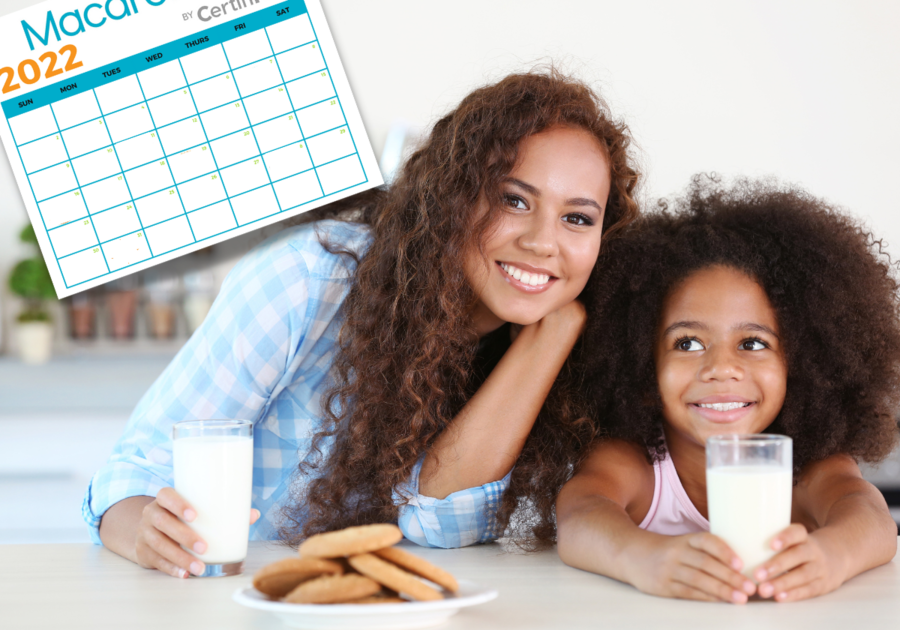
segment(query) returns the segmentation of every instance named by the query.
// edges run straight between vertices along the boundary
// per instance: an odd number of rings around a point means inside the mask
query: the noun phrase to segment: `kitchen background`
[[[679,192],[695,172],[714,170],[723,175],[773,176],[802,185],[864,219],[898,257],[892,243],[900,243],[900,221],[894,189],[900,166],[900,120],[893,111],[899,99],[900,3],[865,0],[852,3],[817,1],[708,2],[699,0],[614,2],[512,0],[430,3],[417,0],[321,0],[372,143],[387,177],[422,130],[475,86],[547,61],[599,87],[615,112],[631,125],[645,177],[644,201]],[[19,261],[36,256],[35,245],[19,240],[28,220],[5,154],[0,164],[0,543],[86,541],[87,534],[79,513],[86,481],[106,458],[135,404],[200,322],[226,274],[242,254],[284,226],[276,224],[63,301],[46,301],[53,322],[50,360],[40,365],[23,364],[19,351],[37,349],[37,341],[19,344],[16,319],[23,305],[10,289],[8,278]],[[900,457],[865,472],[900,507]],[[34,0],[1,0],[0,16],[38,3]]]

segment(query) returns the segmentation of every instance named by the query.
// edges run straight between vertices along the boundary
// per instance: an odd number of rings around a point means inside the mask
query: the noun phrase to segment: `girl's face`
[[[729,267],[715,266],[695,272],[679,285],[665,301],[655,349],[656,371],[668,433],[674,433],[669,439],[687,440],[703,447],[708,437],[718,434],[748,434],[761,432],[773,422],[780,410],[785,398],[787,369],[775,313],[762,287],[746,274]]]
[[[529,325],[576,299],[586,284],[599,253],[602,225],[610,188],[609,166],[603,150],[597,140],[586,131],[567,127],[556,127],[521,140],[517,164],[501,185],[505,206],[484,245],[484,258],[474,247],[467,257],[465,273],[480,300],[474,317],[479,335],[483,335],[506,322]],[[475,214],[487,212],[487,201],[483,196]]]

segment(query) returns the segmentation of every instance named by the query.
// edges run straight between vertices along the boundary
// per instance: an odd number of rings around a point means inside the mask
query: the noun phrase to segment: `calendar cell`
[[[156,127],[162,127],[177,121],[194,116],[197,112],[191,95],[185,90],[178,90],[148,102],[153,121]]]
[[[214,156],[219,168],[223,168],[235,164],[239,162],[259,155],[259,151],[252,131],[248,129],[231,134],[210,143]]]
[[[85,155],[71,161],[76,177],[82,187],[121,172],[117,157],[112,147],[108,147]]]
[[[145,104],[138,104],[110,115],[106,116],[106,121],[109,132],[113,142],[120,142],[124,140],[150,131],[154,129],[154,125],[149,113]]]
[[[265,28],[275,52],[278,53],[315,40],[315,34],[307,14],[305,14]]]
[[[260,30],[227,42],[223,44],[231,68],[238,68],[272,55],[272,52],[265,31]]]
[[[273,184],[274,189],[281,204],[281,207],[285,210],[292,208],[322,197],[322,192],[315,171],[308,171]]]
[[[133,204],[129,203],[91,216],[99,242],[105,242],[142,229]],[[106,259],[111,263],[108,254]]]
[[[123,175],[117,175],[82,188],[82,192],[87,206],[91,214],[99,212],[121,204],[130,201],[131,197]]]
[[[23,163],[27,172],[29,173],[69,160],[66,151],[60,136],[57,134],[33,142],[21,147],[19,151]]]
[[[267,58],[234,71],[233,78],[242,96],[246,97],[255,94],[282,84],[282,79],[279,70],[272,57]]]
[[[49,105],[15,117],[8,121],[13,134],[15,142],[19,146],[37,139],[59,132],[51,107]]]
[[[153,161],[157,161],[164,157],[163,151],[156,132],[150,132],[124,141],[115,145],[115,150],[118,156],[122,169],[127,170]]]
[[[240,102],[223,106],[200,115],[202,121],[208,137],[211,140],[224,136],[249,126],[248,120],[243,107]]]
[[[284,87],[277,87],[244,99],[244,103],[249,119],[253,125],[290,113],[292,109],[290,101]]]
[[[76,179],[69,163],[65,163],[38,172],[29,176],[29,178],[35,198],[39,201],[45,200],[49,198],[74,189],[78,186]]]
[[[196,109],[201,113],[220,106],[237,101],[240,97],[233,78],[230,73],[209,79],[191,86],[190,90],[196,103]]]
[[[226,199],[227,196],[220,177],[216,174],[205,176],[192,180],[178,186],[185,211],[189,212],[212,204]]]
[[[280,54],[276,56],[284,81],[288,82],[310,74],[324,70],[326,66],[319,47],[311,43]]]
[[[174,182],[166,160],[161,160],[128,171],[125,175],[132,194],[134,198],[139,198],[166,188],[173,186]]]
[[[121,269],[150,258],[151,256],[145,235],[141,232],[126,235],[109,242],[103,243],[102,248],[111,271]]]
[[[186,85],[186,81],[179,62],[175,60],[138,74],[139,81],[142,88],[145,99],[151,99],[178,89],[184,89]]]
[[[181,200],[176,189],[172,188],[138,199],[134,202],[141,221],[145,227],[162,222],[184,213],[184,211]]]
[[[174,155],[169,157],[169,163],[176,183],[180,183],[193,178],[210,173],[216,170],[216,165],[211,152],[208,146],[204,145],[201,147],[196,147]]]
[[[82,195],[79,191],[74,191],[67,194],[57,196],[50,199],[39,204],[39,209],[44,223],[47,229],[51,229],[88,216],[87,208],[85,206]]]
[[[88,121],[96,119],[102,116],[93,92],[89,91],[78,95],[73,96],[52,105],[53,111],[56,118],[57,124],[60,129],[66,129]]]
[[[342,127],[319,135],[311,138],[307,142],[309,150],[313,163],[317,166],[331,162],[339,158],[355,153],[355,149],[348,127]]]
[[[231,202],[237,221],[239,225],[245,225],[254,221],[276,214],[280,211],[277,200],[271,187],[267,186],[240,196],[231,200]]]
[[[199,117],[194,117],[171,125],[159,130],[159,137],[166,155],[171,155],[206,142],[206,136]]]
[[[103,120],[93,121],[74,127],[62,132],[61,135],[71,158],[77,157],[108,146],[111,144],[110,137]]]
[[[353,155],[326,165],[316,169],[324,192],[327,195],[364,182],[366,178],[359,159],[357,155]]]
[[[101,108],[102,112],[106,115],[134,105],[143,101],[144,97],[136,75],[133,75],[114,82],[95,88],[95,92]]]
[[[303,134],[307,137],[341,126],[345,123],[341,109],[336,99],[332,99],[322,103],[316,104],[296,112]]]
[[[108,273],[108,269],[101,251],[99,247],[83,251],[59,260],[59,266],[65,282],[70,287]]]
[[[221,233],[237,227],[236,222],[230,204],[226,201],[187,214],[193,231],[195,239],[199,241]]]
[[[213,76],[226,73],[230,71],[227,59],[221,46],[215,46],[187,56],[180,60],[189,85]]]
[[[61,258],[68,255],[88,248],[97,244],[97,239],[90,219],[86,218],[49,231],[48,233],[57,257]]]
[[[253,189],[270,183],[266,171],[262,158],[255,158],[221,170],[222,177],[228,195],[232,197]]]
[[[333,98],[335,95],[333,86],[329,77],[327,71],[322,71],[296,80],[287,84],[291,99],[295,109],[301,109],[310,105]]]
[[[303,139],[295,114],[290,114],[253,127],[253,132],[261,150],[264,153],[280,147],[300,141]]]
[[[302,141],[263,155],[269,175],[272,181],[277,181],[309,169],[313,166],[306,148]]]
[[[159,255],[195,242],[186,216],[181,216],[146,229],[144,230],[146,238],[155,255]]]

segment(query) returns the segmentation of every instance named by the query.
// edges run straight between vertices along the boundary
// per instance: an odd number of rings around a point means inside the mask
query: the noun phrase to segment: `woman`
[[[472,93],[440,121],[389,189],[367,196],[354,222],[325,221],[287,230],[247,255],[231,273],[206,321],[141,401],[107,466],[95,476],[85,498],[84,515],[97,542],[142,565],[182,577],[203,572],[203,564],[178,545],[204,552],[205,544],[176,515],[189,522],[195,513],[172,489],[170,424],[181,419],[212,417],[251,419],[255,424],[253,503],[261,515],[250,536],[294,541],[315,532],[368,522],[398,521],[406,536],[422,545],[458,546],[489,540],[508,529],[511,515],[520,504],[532,513],[517,526],[525,535],[544,541],[554,537],[553,503],[579,447],[594,435],[564,364],[584,326],[584,308],[576,301],[594,268],[602,238],[632,220],[638,212],[632,196],[638,177],[627,156],[628,134],[585,85],[552,71],[514,75]]]

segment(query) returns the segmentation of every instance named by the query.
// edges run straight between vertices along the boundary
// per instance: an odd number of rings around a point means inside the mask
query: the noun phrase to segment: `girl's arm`
[[[479,486],[502,479],[514,466],[542,406],[559,372],[582,331],[586,319],[585,308],[575,301],[532,324],[524,327],[503,357],[476,393],[438,438],[433,448],[425,458],[419,478],[419,493],[428,497],[442,499],[454,492]]]
[[[824,460],[810,464],[803,469],[793,493],[793,524],[773,540],[773,549],[784,549],[757,571],[760,596],[773,597],[778,601],[793,601],[817,596],[834,590],[847,580],[867,570],[889,562],[897,552],[897,527],[880,492],[863,478],[856,462],[847,455],[836,455]]]
[[[563,488],[557,501],[558,553],[563,561],[572,566],[630,583],[642,591],[654,595],[699,600],[744,603],[756,586],[737,572],[741,566],[737,555],[718,537],[705,533],[677,536],[665,536],[643,530],[637,526],[648,512],[654,491],[654,471],[639,448],[621,441],[610,440],[595,448],[580,470]]]

